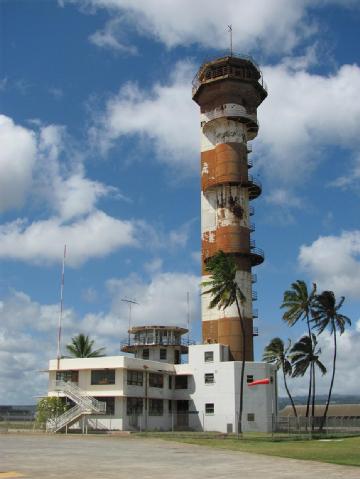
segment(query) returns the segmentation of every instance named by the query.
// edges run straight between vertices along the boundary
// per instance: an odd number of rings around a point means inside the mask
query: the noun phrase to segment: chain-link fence
[[[320,435],[331,436],[337,436],[360,435],[360,417],[344,416],[328,417],[324,420],[323,416],[305,417],[285,417],[279,416],[274,419],[274,424],[273,433],[289,436],[316,436]]]

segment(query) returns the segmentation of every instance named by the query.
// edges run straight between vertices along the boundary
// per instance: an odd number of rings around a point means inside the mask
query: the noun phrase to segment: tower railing
[[[252,216],[255,214],[255,210],[254,206],[250,205],[249,206],[249,215]]]
[[[254,59],[250,56],[245,54],[232,52],[230,56],[228,51],[226,54],[221,57],[219,57],[215,60],[220,60],[224,59],[234,58],[250,62],[257,71],[260,77],[256,80],[267,93],[267,86],[263,78],[262,72],[259,66]],[[193,96],[194,96],[202,82],[200,78],[206,66],[214,61],[213,57],[212,59],[205,59],[202,63],[202,65],[192,81],[192,92]],[[247,79],[235,74],[236,70],[231,69],[231,65],[225,65],[223,69],[222,74],[216,72],[216,76],[212,77],[207,77],[206,81],[213,79],[233,77]]]

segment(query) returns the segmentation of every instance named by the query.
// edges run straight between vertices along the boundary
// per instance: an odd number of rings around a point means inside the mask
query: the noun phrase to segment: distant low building
[[[345,417],[360,418],[360,404],[330,404],[328,409],[327,416],[330,417]],[[279,416],[284,417],[289,417],[294,416],[294,412],[292,406],[288,405],[283,409],[279,412]],[[298,417],[305,417],[306,413],[307,405],[295,405]],[[322,405],[315,405],[315,416],[323,416],[325,410],[326,404]],[[310,407],[310,413],[311,411],[311,405]]]

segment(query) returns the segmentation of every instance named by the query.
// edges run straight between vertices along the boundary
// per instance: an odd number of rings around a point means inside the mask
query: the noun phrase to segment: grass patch
[[[230,450],[260,454],[304,460],[308,460],[324,462],[343,465],[360,466],[360,437],[337,438],[322,440],[306,440],[294,438],[285,440],[280,438],[272,438],[265,435],[247,435],[242,439],[238,439],[233,436],[222,436],[217,433],[210,434],[206,433],[203,436],[198,433],[191,434],[187,433],[143,433],[135,435],[146,437],[155,437],[166,440]]]

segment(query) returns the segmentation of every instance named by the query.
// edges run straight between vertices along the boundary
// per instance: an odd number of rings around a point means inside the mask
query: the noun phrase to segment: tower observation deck
[[[207,280],[206,261],[220,250],[234,257],[237,265],[236,279],[246,299],[243,306],[245,325],[245,358],[242,348],[242,336],[240,323],[235,305],[220,311],[208,307],[210,299],[209,295],[202,295],[202,334],[204,342],[222,343],[228,345],[233,360],[253,361],[253,336],[257,334],[257,328],[253,328],[253,319],[258,317],[251,304],[257,297],[256,292],[251,291],[255,276],[251,268],[264,262],[264,252],[256,246],[251,234],[255,229],[255,225],[249,221],[254,212],[254,208],[248,204],[260,195],[262,190],[261,183],[248,173],[253,163],[247,158],[252,146],[247,144],[258,135],[257,108],[267,96],[267,92],[260,69],[250,57],[233,55],[223,57],[204,63],[200,68],[193,82],[193,100],[200,106],[201,148],[201,222],[202,244],[202,268],[203,280]]]

